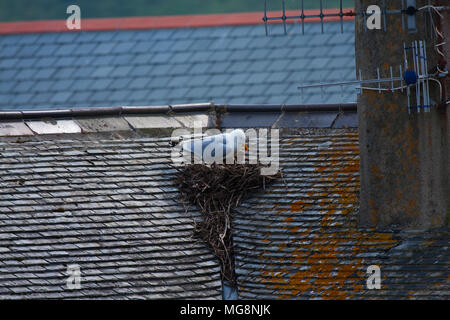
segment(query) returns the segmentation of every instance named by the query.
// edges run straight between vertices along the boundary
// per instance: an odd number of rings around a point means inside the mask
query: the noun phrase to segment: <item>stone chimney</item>
[[[439,86],[433,82],[430,86],[430,96],[435,102],[429,113],[419,112],[413,109],[409,115],[406,92],[382,92],[366,90],[358,98],[359,136],[360,141],[361,169],[361,206],[359,223],[362,227],[414,229],[448,226],[450,217],[449,162],[450,123],[449,106],[440,101]],[[387,30],[364,30],[363,17],[357,16],[355,25],[356,41],[355,45],[357,73],[361,70],[364,79],[377,78],[377,67],[381,72],[381,77],[390,77],[389,65],[394,67],[395,76],[399,76],[399,65],[404,63],[403,43],[410,44],[415,40],[425,40],[427,44],[428,65],[430,71],[437,65],[438,57],[434,48],[437,43],[436,37],[431,37],[431,30],[425,19],[425,13],[417,13],[417,32],[410,33],[402,28],[401,14],[387,15],[386,24]],[[366,11],[368,6],[376,4],[382,8],[383,1],[371,0],[355,0],[356,12]],[[447,10],[445,21],[441,27],[445,27],[447,38],[450,33],[450,14]],[[401,1],[386,1],[388,9],[401,9]],[[417,0],[417,8],[427,5],[428,0]],[[434,14],[435,22],[439,21],[438,16]],[[414,88],[411,93],[415,95]]]

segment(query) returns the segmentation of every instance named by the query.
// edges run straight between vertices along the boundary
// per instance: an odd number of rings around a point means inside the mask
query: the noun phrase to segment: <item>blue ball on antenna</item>
[[[417,83],[418,77],[415,71],[411,70],[406,70],[403,77],[407,85],[412,85]]]

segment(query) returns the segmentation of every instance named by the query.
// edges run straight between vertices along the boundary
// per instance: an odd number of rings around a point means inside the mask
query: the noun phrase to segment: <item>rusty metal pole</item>
[[[397,92],[393,93],[364,90],[358,98],[359,131],[361,164],[360,168],[361,182],[359,225],[363,227],[390,228],[424,228],[448,225],[449,217],[449,173],[448,163],[449,159],[448,108],[440,108],[432,107],[430,113],[412,111],[408,113],[406,92]],[[402,28],[401,14],[386,15],[386,30],[365,30],[362,16],[356,16],[355,31],[356,41],[355,45],[357,73],[361,70],[364,79],[377,78],[377,68],[380,68],[382,77],[390,77],[389,66],[396,68],[404,61],[403,43],[410,44],[415,40],[426,40],[429,70],[436,65],[437,59],[433,46],[435,42],[426,26],[423,14],[417,14],[417,32],[409,33]],[[355,0],[355,11],[360,12],[375,4],[382,7],[383,1],[371,0]],[[401,0],[386,1],[388,9],[401,9]],[[437,101],[439,95],[437,87],[432,83],[430,93],[432,100]],[[417,0],[417,8],[427,5],[428,0]]]

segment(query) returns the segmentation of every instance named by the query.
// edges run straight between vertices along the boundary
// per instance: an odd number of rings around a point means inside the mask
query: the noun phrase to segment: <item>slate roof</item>
[[[220,267],[204,244],[192,238],[192,225],[199,213],[193,208],[185,208],[177,202],[178,193],[170,158],[169,135],[173,127],[188,126],[196,119],[215,126],[214,114],[175,115],[145,115],[50,121],[0,122],[0,141],[0,298],[221,298]],[[282,114],[287,119],[309,119],[316,114],[320,123],[331,122],[334,127],[310,128],[310,120],[287,123],[281,128],[280,165],[283,177],[248,199],[240,206],[233,222],[233,238],[239,298],[314,299],[366,299],[370,298],[421,299],[450,299],[450,285],[448,268],[450,229],[420,230],[368,230],[357,227],[359,179],[359,161],[358,138],[353,112],[345,112],[336,122],[328,113],[291,113]],[[82,272],[81,290],[67,290],[67,264],[79,264]],[[367,269],[370,265],[381,266],[382,290],[366,289]],[[225,118],[230,122],[243,116],[229,111]],[[8,132],[17,135],[12,137],[3,136]],[[66,131],[77,133],[54,135]],[[255,119],[249,118],[250,126]]]
[[[357,218],[359,207],[359,162],[358,133],[353,129],[296,129],[283,135],[280,144],[280,165],[284,178],[269,186],[266,191],[251,198],[240,207],[233,226],[233,238],[240,299],[380,299],[450,299],[449,258],[450,229],[397,231],[393,230],[366,230],[357,227]],[[367,290],[366,283],[368,278],[367,267],[377,264],[381,270],[381,290]]]
[[[136,30],[60,32],[0,35],[0,109],[35,109],[112,106],[119,105],[159,105],[213,101],[217,103],[288,104],[354,102],[356,98],[355,90],[350,87],[342,95],[339,89],[328,89],[323,92],[307,89],[302,100],[297,85],[320,81],[355,80],[354,36],[354,21],[344,21],[344,33],[340,35],[340,24],[336,22],[325,23],[325,33],[321,35],[321,26],[317,23],[306,23],[305,35],[301,35],[301,27],[297,24],[288,24],[288,36],[280,35],[281,26],[275,26],[271,37],[267,37],[259,19],[252,25]]]
[[[169,138],[130,135],[96,136],[92,133],[84,135],[37,136],[26,141],[0,139],[0,299],[11,298],[71,298],[148,299],[184,298],[195,299],[221,299],[220,268],[217,261],[203,243],[193,238],[193,220],[199,216],[196,210],[187,210],[176,201],[177,191],[174,182],[175,171],[170,165]],[[81,270],[81,290],[67,290],[67,265],[78,264]]]

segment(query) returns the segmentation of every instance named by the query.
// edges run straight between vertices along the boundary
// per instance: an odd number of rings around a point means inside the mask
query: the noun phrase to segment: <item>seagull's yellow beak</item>
[[[247,144],[244,144],[245,150],[245,151],[249,151],[249,148]]]

